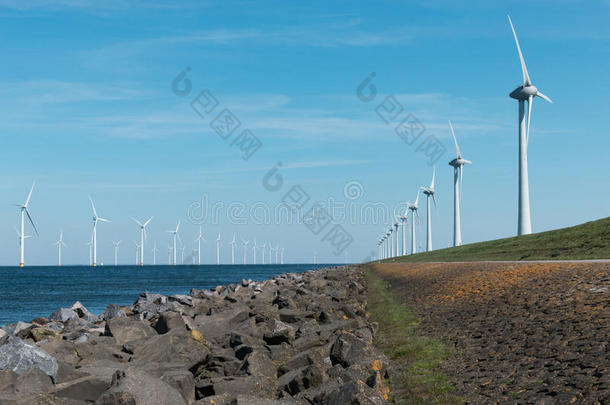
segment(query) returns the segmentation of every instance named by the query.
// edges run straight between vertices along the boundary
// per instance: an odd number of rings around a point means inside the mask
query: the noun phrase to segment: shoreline
[[[167,296],[142,292],[134,304],[121,307],[111,304],[101,316],[94,315],[78,302],[70,308],[60,308],[47,319],[38,317],[33,324],[18,323],[0,342],[0,393],[0,402],[19,404],[40,397],[59,402],[112,404],[120,398],[130,398],[139,403],[176,404],[314,404],[348,403],[359,398],[377,404],[387,403],[389,391],[384,382],[387,375],[388,360],[372,346],[377,326],[368,321],[362,270],[356,266],[340,266],[297,273],[287,273],[259,282],[247,280],[206,290],[191,289],[190,293]]]

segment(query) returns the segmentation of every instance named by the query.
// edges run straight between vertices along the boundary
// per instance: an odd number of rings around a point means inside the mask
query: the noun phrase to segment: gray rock
[[[179,329],[186,330],[186,326],[185,322],[180,314],[175,312],[165,312],[161,313],[154,327],[158,334],[164,334],[172,330]]]
[[[29,369],[34,367],[39,369],[55,380],[58,370],[58,365],[56,359],[51,356],[41,349],[36,346],[27,343],[18,338],[11,336],[6,336],[0,340],[0,370],[9,369],[20,375],[25,373]]]
[[[99,318],[93,314],[89,312],[83,304],[78,301],[77,301],[69,308],[76,312],[79,317],[87,321],[88,322],[93,323],[99,321]]]
[[[245,395],[254,396],[265,399],[275,399],[277,394],[278,384],[277,379],[260,376],[247,376],[245,377],[224,377],[214,378],[207,380],[200,380],[196,385],[196,391],[199,398],[201,398],[212,395],[221,395],[227,393],[233,395]]]
[[[277,345],[285,342],[290,343],[294,342],[295,338],[295,328],[283,322],[274,319],[273,325],[271,327],[271,331],[264,335],[264,340],[269,344],[273,345]]]
[[[55,390],[55,394],[59,397],[67,398],[84,401],[88,401],[95,402],[104,392],[110,388],[111,380],[98,376],[92,376],[88,375],[73,380],[56,385]]]
[[[111,305],[108,305],[103,314],[101,318],[106,321],[114,318],[126,317],[126,315],[124,311],[120,309],[119,305],[113,304],[109,304]]]
[[[193,306],[193,297],[192,297],[188,295],[177,294],[175,295],[169,296],[169,300],[177,302],[183,305],[189,306]]]
[[[361,339],[360,339],[353,334],[348,332],[342,332],[336,339],[331,348],[330,354],[330,358],[333,364],[339,364],[346,367],[356,364],[367,358],[371,353],[371,348],[369,344]]]
[[[59,308],[59,309],[49,316],[49,320],[54,321],[56,321],[64,323],[72,319],[76,320],[80,319],[77,313],[73,310],[69,308]]]
[[[139,339],[152,337],[157,335],[154,329],[144,322],[127,318],[115,318],[108,320],[105,326],[105,335],[115,337],[117,345],[122,345],[128,342]]]
[[[181,363],[188,369],[194,368],[203,363],[208,359],[210,354],[209,343],[203,339],[197,340],[192,332],[175,330],[165,334],[155,336],[136,346],[133,355],[132,362],[139,364],[154,363]]]

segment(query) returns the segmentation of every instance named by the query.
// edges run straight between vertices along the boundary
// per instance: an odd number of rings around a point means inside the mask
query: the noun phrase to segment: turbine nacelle
[[[450,165],[457,168],[465,165],[466,164],[471,164],[472,162],[463,158],[459,157],[460,158],[456,158],[450,161],[449,164]]]

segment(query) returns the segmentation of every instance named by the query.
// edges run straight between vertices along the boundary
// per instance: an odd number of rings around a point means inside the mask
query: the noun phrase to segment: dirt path
[[[447,345],[455,349],[456,355],[444,365],[461,395],[474,404],[506,403],[565,404],[575,403],[592,404],[610,404],[610,359],[608,343],[610,339],[610,263],[500,263],[483,262],[477,263],[382,264],[372,266],[382,278],[391,282],[394,288],[422,319],[420,327],[424,333],[443,340]]]

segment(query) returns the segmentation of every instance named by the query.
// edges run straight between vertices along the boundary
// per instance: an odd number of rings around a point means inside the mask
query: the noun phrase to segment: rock
[[[211,395],[219,395],[227,393],[233,395],[249,395],[269,399],[275,399],[278,385],[277,379],[260,376],[247,376],[245,377],[224,377],[214,378],[207,380],[200,380],[196,385],[196,392],[199,399]]]
[[[247,307],[243,306],[239,306],[234,308],[217,313],[210,316],[197,316],[194,320],[198,330],[201,331],[206,338],[210,340],[220,340],[234,331],[241,322],[248,320],[249,316],[249,311]]]
[[[124,311],[120,309],[119,305],[113,304],[109,304],[111,305],[108,305],[103,314],[101,317],[102,319],[107,321],[114,318],[126,317],[126,315]]]
[[[353,334],[348,332],[342,332],[335,340],[331,348],[330,354],[330,358],[333,364],[339,364],[346,367],[356,364],[371,354],[371,347],[364,341],[360,339]]]
[[[64,323],[72,319],[76,320],[80,319],[77,313],[73,310],[69,308],[60,308],[57,310],[48,317],[52,321],[56,321]]]
[[[139,339],[152,337],[157,335],[154,329],[144,322],[127,318],[113,318],[108,320],[105,327],[105,335],[114,337],[118,346],[128,342]]]
[[[245,359],[240,369],[242,371],[250,375],[266,376],[268,377],[275,378],[277,374],[277,371],[273,363],[267,354],[259,350],[256,350],[249,354]]]
[[[160,377],[162,381],[166,382],[180,393],[187,404],[192,404],[195,400],[195,385],[192,373],[186,369],[173,369],[167,371]]]
[[[235,399],[233,395],[226,393],[219,395],[214,395],[203,398],[195,402],[196,405],[230,405],[233,400]]]
[[[6,336],[0,340],[0,370],[9,369],[20,375],[24,374],[27,370],[34,367],[39,369],[55,380],[57,374],[58,366],[56,359],[51,356],[38,347],[29,344],[16,337],[10,336]]]
[[[59,337],[59,333],[53,330],[42,327],[34,327],[36,328],[32,328],[29,332],[29,336],[36,342],[39,342],[45,339],[55,339]]]
[[[11,334],[20,338],[23,339],[27,338],[28,335],[30,330],[34,327],[32,324],[20,321],[19,320],[11,330],[10,333]]]
[[[88,322],[93,323],[99,321],[99,318],[88,311],[84,305],[78,301],[76,301],[71,307],[70,309],[74,310],[80,318],[84,319]]]
[[[127,369],[118,371],[113,375],[111,387],[98,398],[96,402],[97,405],[138,404],[173,405],[187,404],[180,393],[167,383],[161,380],[134,368],[131,367]]]
[[[28,370],[23,374],[19,376],[12,374],[0,376],[0,383],[4,386],[0,395],[0,404],[23,404],[25,405],[36,404],[39,398],[43,398],[53,390],[53,384],[51,378],[39,369],[34,367]]]
[[[203,339],[199,341],[190,333],[186,330],[175,330],[165,334],[155,336],[136,346],[133,355],[132,362],[139,364],[154,363],[165,363],[170,362],[183,364],[187,369],[192,369],[203,363],[209,358],[210,352],[209,348],[211,344]]]
[[[341,386],[337,389],[329,392],[324,392],[317,397],[315,403],[321,405],[355,404],[362,405],[387,405],[387,399],[369,387],[364,382],[360,381],[358,382],[349,382]]]
[[[56,385],[55,390],[55,394],[60,397],[84,401],[88,401],[95,402],[104,392],[110,388],[111,380],[98,376],[92,376],[88,375],[73,380]]]
[[[179,313],[173,312],[163,312],[159,317],[155,325],[155,330],[160,334],[164,334],[174,329],[186,329],[186,325],[182,317]]]
[[[286,399],[282,399],[278,400],[272,399],[262,399],[258,397],[241,395],[239,395],[228,404],[230,405],[297,405],[302,404],[296,400]]]
[[[193,306],[193,297],[192,297],[188,295],[176,294],[168,297],[170,301],[174,301],[187,306]]]
[[[80,360],[76,351],[75,343],[64,340],[58,339],[56,340],[52,340],[40,346],[45,352],[54,357],[57,361],[62,361],[73,366],[76,366]]]
[[[1,329],[0,330],[0,339],[1,339],[8,334],[7,333],[5,330]]]
[[[287,324],[277,320],[275,320],[271,328],[271,332],[265,334],[264,339],[268,344],[275,345],[282,343],[292,343],[295,339],[295,329],[291,326]]]

